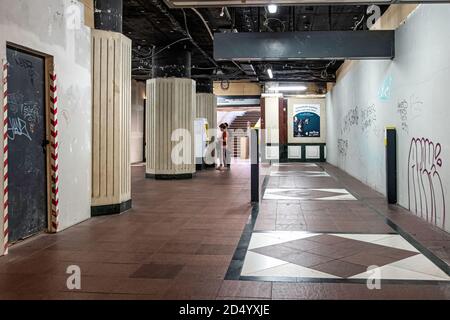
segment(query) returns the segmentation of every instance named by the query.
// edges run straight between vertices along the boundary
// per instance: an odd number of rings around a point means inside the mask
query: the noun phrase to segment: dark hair
[[[219,128],[224,129],[226,128],[226,125],[223,123],[222,122],[219,126]]]
[[[228,123],[224,123],[225,127],[229,128],[227,127],[229,127]]]

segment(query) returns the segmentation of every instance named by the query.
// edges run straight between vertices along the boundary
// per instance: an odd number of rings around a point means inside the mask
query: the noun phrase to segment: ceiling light
[[[277,5],[273,4],[269,4],[271,5],[267,5],[269,6],[267,7],[269,12],[270,13],[272,14],[277,12]]]
[[[275,91],[277,92],[282,91],[304,91],[308,88],[306,86],[300,85],[298,86],[287,86],[269,87],[268,91]]]
[[[220,13],[220,17],[223,17],[224,15],[224,8],[223,6]]]
[[[270,79],[274,78],[273,77],[273,73],[271,68],[268,68],[267,71],[267,73]]]
[[[283,97],[283,94],[281,93],[263,93],[262,92],[261,97]]]

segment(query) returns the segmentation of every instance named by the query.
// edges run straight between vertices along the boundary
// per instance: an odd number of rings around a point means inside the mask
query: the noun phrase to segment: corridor
[[[54,235],[42,234],[13,246],[9,254],[0,260],[0,299],[6,299],[448,299],[450,295],[450,277],[435,264],[449,263],[448,247],[450,237],[396,206],[387,207],[380,195],[331,165],[310,163],[273,165],[269,173],[262,202],[252,209],[248,201],[249,189],[249,164],[234,164],[232,171],[222,172],[211,170],[199,172],[195,180],[164,181],[143,179],[143,166],[133,166],[133,209],[120,215],[96,217]],[[66,288],[67,266],[76,265],[81,269],[81,289],[74,292]],[[368,265],[381,266],[381,289],[368,290],[366,283]]]

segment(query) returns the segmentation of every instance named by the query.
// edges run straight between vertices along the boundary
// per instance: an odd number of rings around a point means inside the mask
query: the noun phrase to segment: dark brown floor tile
[[[164,295],[164,299],[183,300],[189,299],[200,300],[210,300],[216,298],[222,284],[223,280],[196,281],[194,281],[187,279],[180,280],[182,279],[173,282]]]
[[[337,276],[345,278],[367,271],[367,267],[365,266],[337,260],[333,260],[317,265],[313,266],[312,269],[320,271],[331,274]]]
[[[281,259],[289,255],[295,254],[301,251],[297,250],[299,249],[295,249],[283,246],[282,244],[278,245],[274,245],[263,247],[253,249],[249,250],[257,253],[275,258]]]
[[[258,299],[271,298],[272,284],[271,282],[245,281],[224,281],[222,285],[218,294],[218,297],[239,298],[249,298]]]
[[[309,237],[308,240],[322,244],[337,244],[339,243],[348,241],[348,239],[331,235],[325,234],[321,234],[323,235],[312,236],[314,237]]]
[[[140,268],[130,275],[130,278],[137,278],[158,279],[174,279],[179,273],[182,269],[184,265],[166,264],[159,264],[153,263],[155,264],[143,264]]]
[[[167,243],[157,252],[161,253],[177,253],[181,254],[188,253],[186,254],[195,253],[201,247],[200,242],[196,243],[173,242],[172,242],[168,243]]]
[[[304,239],[300,239],[282,243],[282,246],[301,251],[308,251],[313,248],[322,246],[321,245],[321,244],[317,242],[308,240],[311,238],[308,238]]]
[[[356,264],[362,265],[367,267],[372,265],[381,266],[400,260],[395,258],[384,256],[377,255],[370,253],[366,252],[362,252],[357,254],[341,258],[340,260]]]
[[[227,245],[206,244],[202,244],[198,250],[197,249],[196,254],[203,255],[222,255],[233,254],[234,250],[235,250],[235,246]]]
[[[333,260],[333,258],[318,255],[307,252],[303,252],[301,253],[296,253],[288,255],[283,257],[282,260],[295,264],[306,267],[310,267],[313,266]]]

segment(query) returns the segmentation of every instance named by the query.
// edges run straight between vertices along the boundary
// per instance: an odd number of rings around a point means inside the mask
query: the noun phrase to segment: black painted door
[[[46,156],[44,146],[46,128],[45,123],[45,63],[44,58],[36,56],[8,47],[7,49],[8,73],[8,142],[9,156],[8,160],[9,168],[9,215],[10,243],[47,229],[47,221]]]

